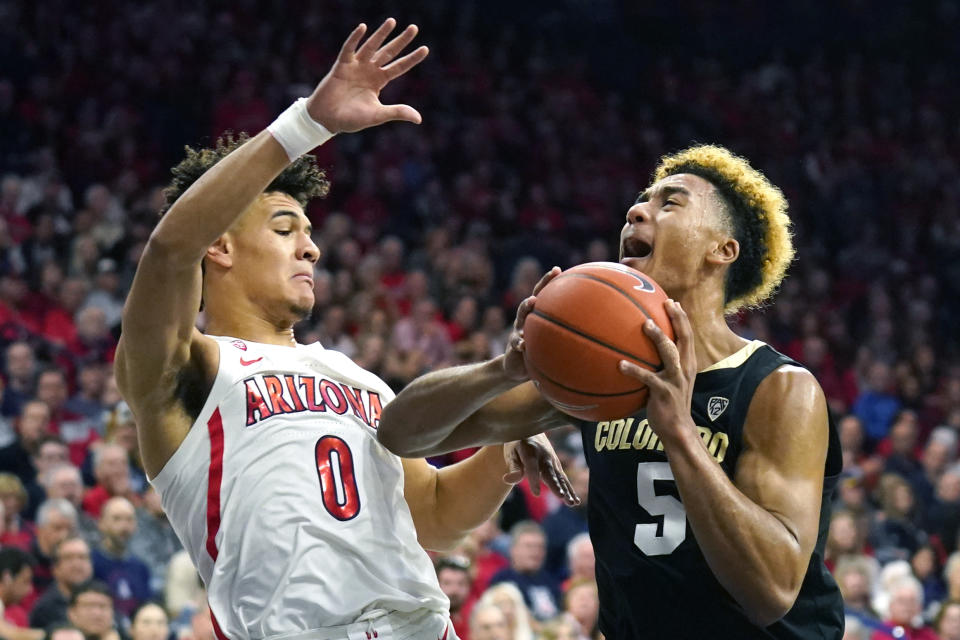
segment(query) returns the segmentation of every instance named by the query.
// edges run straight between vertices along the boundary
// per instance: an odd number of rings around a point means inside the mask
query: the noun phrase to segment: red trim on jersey
[[[228,639],[223,632],[220,627],[215,616],[214,615],[211,608],[210,610],[211,620],[215,636],[219,640],[228,640]]]
[[[208,476],[207,505],[207,533],[206,548],[212,559],[216,562],[218,552],[215,539],[219,529],[221,520],[220,507],[220,495],[223,467],[224,438],[222,420],[218,407],[208,421],[208,430],[210,442],[210,464]]]

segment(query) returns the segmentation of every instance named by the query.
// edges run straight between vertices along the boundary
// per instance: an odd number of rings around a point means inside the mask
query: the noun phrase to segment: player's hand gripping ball
[[[619,370],[619,361],[626,360],[652,371],[660,371],[662,363],[656,346],[642,330],[648,318],[653,320],[671,340],[675,340],[673,328],[664,306],[667,296],[653,280],[641,272],[617,263],[595,262],[576,266],[557,275],[536,295],[536,303],[523,323],[524,360],[528,374],[545,398],[558,409],[577,418],[594,421],[624,418],[646,406],[648,388]]]

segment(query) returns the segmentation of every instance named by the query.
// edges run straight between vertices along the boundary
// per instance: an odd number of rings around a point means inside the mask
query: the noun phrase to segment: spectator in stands
[[[960,531],[960,464],[954,464],[947,468],[939,478],[933,503],[927,509],[925,520],[926,529],[929,534],[937,536],[947,553],[951,553],[958,548],[958,531]]]
[[[95,361],[87,361],[79,366],[76,378],[77,386],[77,392],[64,404],[67,410],[87,418],[99,428],[103,420],[104,409],[101,400],[108,372],[102,363]]]
[[[509,566],[509,561],[506,557],[509,553],[509,538],[500,528],[497,521],[499,516],[495,515],[486,522],[470,532],[469,537],[476,547],[476,552],[473,558],[473,564],[474,570],[472,595],[475,599],[480,597],[490,584],[493,575]]]
[[[921,584],[923,591],[923,602],[927,605],[943,601],[946,594],[946,586],[942,578],[942,574],[938,559],[937,552],[933,545],[928,543],[920,546],[910,559],[913,574]]]
[[[939,636],[940,640],[960,640],[960,601],[947,601],[940,609],[935,619],[934,625],[934,629]]]
[[[58,296],[45,313],[42,332],[45,338],[59,347],[65,347],[71,344],[76,340],[77,332],[75,321],[75,315],[86,298],[90,288],[87,278],[74,276],[65,279],[59,287]]]
[[[0,500],[4,507],[4,523],[3,530],[0,534],[0,545],[11,546],[27,551],[31,548],[34,530],[32,523],[23,519],[20,515],[27,503],[27,494],[22,482],[17,476],[9,473],[0,473]]]
[[[121,637],[115,627],[114,618],[114,603],[110,589],[104,584],[97,580],[90,580],[77,587],[71,594],[68,609],[68,618],[71,623],[83,632],[85,640],[120,640]]]
[[[834,511],[831,517],[824,555],[826,565],[832,569],[843,556],[864,554],[865,550],[864,545],[867,532],[862,528],[860,520],[851,512],[839,509]]]
[[[874,594],[872,592],[875,575],[879,568],[878,564],[875,559],[864,555],[850,555],[839,558],[834,571],[834,575],[843,596],[844,604],[847,615],[865,619],[879,619],[879,615],[874,609],[872,603]]]
[[[564,596],[564,611],[570,615],[578,623],[581,636],[592,639],[597,638],[599,615],[599,599],[596,581],[579,579],[572,582]]]
[[[867,439],[875,444],[887,435],[889,428],[901,405],[899,399],[891,392],[892,382],[890,367],[885,362],[877,361],[870,365],[867,375],[866,385],[853,406],[853,413],[862,421]]]
[[[466,558],[459,556],[446,556],[439,559],[435,565],[438,581],[441,589],[450,601],[450,619],[457,636],[463,640],[470,640],[469,631],[469,625],[470,615],[476,599],[471,596],[472,581],[470,573],[470,563]]]
[[[947,559],[944,564],[943,575],[947,591],[945,601],[956,601],[960,602],[960,552],[954,551]]]
[[[40,593],[47,589],[53,580],[53,555],[55,547],[64,540],[76,534],[77,530],[77,512],[71,503],[64,499],[53,498],[44,502],[38,510],[35,531],[35,535],[30,551],[36,561],[33,570],[33,581],[36,591]]]
[[[104,443],[93,451],[93,469],[97,484],[86,492],[83,498],[83,510],[95,518],[99,518],[103,505],[113,497],[135,498],[131,485],[131,474],[127,449],[116,443]]]
[[[51,435],[43,435],[37,443],[35,453],[31,458],[32,465],[35,470],[35,477],[25,484],[30,503],[25,512],[25,516],[29,519],[35,519],[37,509],[47,497],[42,484],[42,479],[51,468],[67,462],[69,455],[68,447],[59,437]]]
[[[76,316],[76,335],[74,340],[66,346],[75,361],[81,361],[112,362],[116,348],[116,341],[111,332],[111,326],[106,312],[100,306],[89,306],[80,310]]]
[[[508,582],[503,583],[495,584],[488,588],[474,607],[474,612],[483,604],[492,604],[499,608],[505,617],[509,633],[510,640],[534,640],[535,636],[530,612],[523,598],[522,594],[515,584]]]
[[[100,311],[103,324],[108,330],[119,325],[123,307],[123,297],[120,291],[120,280],[117,263],[112,258],[106,257],[97,261],[96,272],[92,290],[88,295],[78,315],[77,325],[78,333],[82,333],[80,327],[83,322],[81,318],[88,309],[94,308]]]
[[[879,489],[882,506],[882,514],[876,517],[869,533],[869,541],[878,560],[883,564],[895,559],[909,559],[912,555],[927,539],[926,534],[915,525],[915,501],[911,485],[898,474],[885,474],[881,479]]]
[[[42,480],[48,499],[65,499],[72,505],[77,512],[77,526],[79,532],[89,544],[94,545],[99,539],[98,523],[82,509],[83,486],[80,470],[68,462],[63,464],[55,466],[47,471]]]
[[[51,368],[43,371],[39,374],[37,384],[37,399],[45,403],[50,411],[51,430],[60,436],[70,449],[70,458],[72,463],[78,466],[82,465],[91,444],[98,440],[99,436],[90,420],[65,408],[68,397],[68,389],[66,377],[62,370]]]
[[[0,413],[5,416],[19,416],[23,404],[32,398],[35,390],[37,368],[34,350],[26,341],[17,341],[9,344],[5,351],[5,390],[3,396],[3,402],[0,406]]]
[[[38,640],[44,636],[41,630],[27,628],[26,612],[17,607],[32,591],[32,570],[33,560],[28,553],[16,548],[2,548],[0,552],[0,604],[4,610],[0,622],[0,636],[7,640]]]
[[[140,455],[140,451],[135,419],[131,410],[125,401],[121,401],[106,415],[106,424],[105,441],[109,444],[118,445],[124,449],[128,465],[130,489],[132,493],[141,494],[148,486]]]
[[[19,416],[16,422],[17,438],[14,442],[0,450],[0,469],[14,473],[25,483],[30,481],[36,474],[30,459],[36,455],[40,440],[51,433],[50,416],[50,411],[44,403],[37,400],[32,400],[24,403],[21,408]]]
[[[914,475],[910,480],[921,509],[926,512],[934,502],[937,483],[947,467],[951,465],[956,461],[958,449],[958,434],[950,428],[941,426],[933,430],[928,437],[920,458],[920,463],[922,471]]]
[[[138,605],[152,597],[150,572],[144,561],[129,552],[129,542],[136,529],[135,507],[124,497],[112,497],[104,504],[99,523],[101,543],[93,549],[92,559],[95,578],[107,584],[111,590],[114,606],[120,615],[128,617]]]
[[[491,581],[493,585],[503,582],[511,582],[519,588],[527,605],[535,618],[542,621],[554,617],[560,610],[560,592],[558,583],[544,568],[546,549],[546,539],[542,528],[533,521],[523,521],[515,525],[511,531],[510,566],[494,575]]]
[[[505,616],[499,607],[491,603],[480,602],[474,608],[470,620],[469,628],[471,640],[520,640],[515,636],[510,634],[510,630]]]
[[[142,505],[136,509],[137,527],[130,541],[130,551],[132,555],[141,559],[148,565],[151,577],[151,592],[162,593],[166,578],[168,565],[173,555],[183,548],[162,507],[160,496],[152,486],[148,486],[143,494]]]
[[[885,472],[898,474],[909,481],[914,481],[921,472],[921,467],[918,460],[920,451],[919,444],[919,423],[915,412],[905,408],[897,413],[891,425],[887,436],[881,440],[876,449],[877,453],[886,458]]]
[[[568,543],[566,557],[569,570],[567,579],[562,584],[562,591],[566,593],[575,582],[595,581],[595,558],[594,549],[588,533],[584,532],[573,537]]]
[[[84,633],[68,622],[55,625],[46,631],[45,640],[85,640]]]
[[[65,539],[55,546],[52,553],[53,565],[53,583],[42,593],[30,612],[30,626],[38,628],[47,628],[54,624],[68,621],[67,611],[71,594],[74,589],[92,578],[92,568],[90,548],[84,539],[74,536]]]
[[[587,514],[586,505],[588,500],[589,470],[585,464],[579,463],[566,468],[573,490],[581,497],[581,503],[575,507],[569,507],[563,504],[544,518],[542,525],[547,541],[547,557],[545,567],[558,579],[567,578],[570,570],[569,561],[569,543],[574,537],[587,531]]]
[[[149,601],[138,606],[131,616],[131,625],[129,631],[130,640],[168,640],[170,630],[168,617],[166,611],[156,602]]]
[[[923,597],[922,587],[918,581],[911,576],[903,576],[892,584],[890,590],[889,611],[884,620],[885,624],[892,628],[890,634],[880,630],[872,635],[871,640],[897,640],[904,638],[911,640],[937,640],[937,635],[932,629],[924,624],[922,619]]]

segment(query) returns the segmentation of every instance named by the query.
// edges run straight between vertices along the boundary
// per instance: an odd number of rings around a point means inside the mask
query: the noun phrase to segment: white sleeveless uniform
[[[403,496],[404,476],[399,458],[380,445],[375,436],[382,406],[395,396],[384,382],[340,353],[324,349],[319,343],[284,347],[215,336],[220,348],[220,364],[209,397],[182,444],[151,482],[159,492],[167,515],[204,581],[218,634],[233,640],[257,639],[349,624],[399,611],[401,626],[415,617],[427,631],[390,634],[395,638],[444,638],[449,601],[440,589],[430,559],[418,543],[412,517]],[[374,637],[368,634],[344,633],[339,637]]]

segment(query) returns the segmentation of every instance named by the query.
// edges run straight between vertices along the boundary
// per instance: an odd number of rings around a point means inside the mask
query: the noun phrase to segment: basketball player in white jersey
[[[395,22],[389,19],[361,45],[366,26],[360,25],[346,40],[334,66],[308,99],[300,99],[265,131],[242,144],[226,142],[211,150],[193,151],[175,168],[166,211],[144,250],[125,308],[115,367],[119,386],[135,413],[144,465],[171,521],[205,582],[217,636],[233,640],[265,638],[447,640],[456,636],[448,622],[448,604],[423,547],[444,549],[495,513],[509,489],[524,471],[536,477],[542,468],[554,489],[573,500],[552,452],[539,441],[484,448],[465,462],[437,471],[422,460],[400,460],[377,443],[376,433],[382,408],[394,395],[382,381],[339,353],[295,342],[292,326],[313,307],[313,267],[319,256],[303,206],[310,197],[324,193],[329,184],[305,153],[338,132],[356,131],[392,120],[420,123],[420,114],[408,105],[381,105],[379,90],[427,57],[426,46],[398,58],[417,33],[414,25],[386,43]],[[194,328],[201,301],[206,311],[208,336]]]

